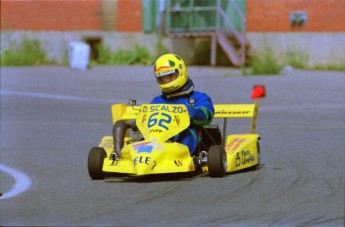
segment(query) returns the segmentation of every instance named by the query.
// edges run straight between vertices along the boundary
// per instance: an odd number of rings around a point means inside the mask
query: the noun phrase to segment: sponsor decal
[[[245,138],[233,138],[235,139],[231,140],[229,144],[227,144],[225,148],[228,153],[231,154],[243,143],[247,141],[247,139]]]
[[[120,160],[113,160],[111,164],[108,166],[115,166],[119,164]]]
[[[162,88],[162,91],[166,93],[168,93],[176,90],[180,88],[180,86],[170,86],[166,88]]]
[[[107,150],[113,149],[113,140],[112,138],[110,139],[104,139],[104,141],[102,141],[102,144],[100,146],[104,148],[106,150]]]
[[[175,121],[177,125],[180,125],[180,120],[178,116],[173,117],[175,118]]]
[[[247,151],[242,150],[242,151],[237,153],[236,156],[236,167],[241,166],[239,165],[244,165],[248,163],[254,162],[255,161],[255,157],[252,155],[251,154],[249,150]]]
[[[172,70],[171,70],[164,72],[155,74],[156,78],[164,76],[175,73],[175,69]]]
[[[144,142],[142,143],[133,145],[133,149],[138,153],[152,153],[152,151],[162,151],[164,150],[164,146],[158,143],[152,142]]]
[[[249,111],[228,111],[223,110],[215,112],[215,114],[219,114],[217,115],[222,114],[248,114],[251,112]]]
[[[181,160],[175,160],[174,162],[177,167],[179,167],[183,166],[183,161]]]
[[[138,163],[149,165],[151,160],[151,157],[148,157],[141,156],[134,158],[133,163],[135,165],[140,164]]]
[[[110,149],[109,150],[113,149],[113,142],[112,141],[110,142],[106,142],[103,146],[104,149],[106,150]]]
[[[157,164],[155,160],[154,163],[154,164],[152,168],[150,169],[153,170],[156,166]]]
[[[163,131],[159,129],[152,129],[151,128],[150,133],[162,133]]]
[[[150,165],[151,161],[151,157],[140,156],[135,158],[134,157],[133,164],[135,166],[139,164],[141,164]],[[152,171],[157,165],[157,164],[155,160],[153,160],[153,165],[151,169]]]

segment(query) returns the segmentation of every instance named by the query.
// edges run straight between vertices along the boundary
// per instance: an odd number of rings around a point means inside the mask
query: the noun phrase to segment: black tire
[[[104,149],[100,147],[94,147],[90,150],[88,160],[88,171],[91,178],[95,180],[102,179],[104,179],[105,175],[105,172],[102,171],[104,160],[105,156],[106,158],[106,153]]]
[[[225,175],[227,167],[227,158],[226,153],[224,149],[221,145],[214,145],[210,147],[208,153],[208,170],[211,177],[222,177]]]

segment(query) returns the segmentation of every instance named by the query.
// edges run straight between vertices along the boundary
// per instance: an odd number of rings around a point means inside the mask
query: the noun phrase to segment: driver
[[[159,57],[156,61],[154,67],[154,72],[158,85],[162,92],[162,94],[154,98],[151,102],[151,104],[183,104],[187,107],[190,117],[191,123],[189,127],[174,138],[174,140],[187,146],[191,155],[194,155],[197,146],[201,138],[201,132],[202,126],[205,126],[211,123],[214,115],[214,109],[212,99],[206,94],[201,92],[195,91],[193,81],[189,78],[186,66],[182,58],[175,54],[166,54]]]
[[[212,99],[206,94],[201,92],[195,91],[193,81],[189,78],[186,66],[182,58],[175,54],[164,54],[157,59],[154,66],[154,75],[161,90],[162,94],[152,99],[151,104],[183,104],[187,107],[190,117],[191,122],[190,126],[178,135],[174,137],[174,140],[187,146],[191,156],[194,155],[197,146],[201,139],[201,128],[211,123],[214,115],[214,109]],[[123,139],[125,135],[125,131],[132,126],[123,120],[119,120],[115,124],[113,129],[114,145],[115,150],[112,155],[112,159],[116,160],[120,160],[120,152],[124,144]]]

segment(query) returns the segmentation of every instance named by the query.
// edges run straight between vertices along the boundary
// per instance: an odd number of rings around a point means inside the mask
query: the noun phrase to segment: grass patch
[[[108,46],[104,46],[103,44],[99,44],[97,48],[98,54],[98,58],[96,62],[96,64],[111,65],[148,65],[153,63],[153,59],[147,48],[137,45],[134,46],[134,50],[128,50],[120,49],[116,51],[112,52]]]
[[[247,72],[246,68],[242,68],[242,74],[245,75],[251,74],[254,75],[275,75],[279,74],[282,68],[282,65],[278,62],[277,58],[270,47],[265,47],[264,50],[259,53],[250,60],[250,70],[251,71]]]
[[[50,59],[47,56],[46,52],[42,48],[40,42],[36,39],[32,39],[24,38],[20,44],[9,48],[10,49],[5,49],[1,55],[1,66],[27,66],[46,65],[57,64],[56,60]]]
[[[289,65],[295,68],[301,69],[312,70],[323,70],[327,71],[331,70],[336,71],[345,71],[345,62],[342,64],[317,64],[313,66],[308,65],[308,57],[306,54],[300,53],[296,53],[298,54],[289,54],[287,58],[287,62],[286,65]]]
[[[156,54],[155,59],[164,54],[169,53],[169,49],[164,45],[163,41],[163,37],[161,36],[160,35],[155,46],[156,50]]]
[[[313,67],[313,69],[318,70],[322,70],[329,71],[327,70],[341,71],[345,71],[345,63],[343,64],[338,64],[340,65],[334,64],[318,64]]]
[[[295,68],[306,69],[308,69],[308,56],[305,54],[299,52],[299,53],[296,54],[292,53],[288,53],[287,60],[287,65],[289,65]]]
[[[302,53],[294,54],[289,53],[286,59],[285,58],[284,64],[279,63],[276,56],[273,52],[272,49],[266,46],[265,48],[250,60],[250,67],[248,68],[245,67],[241,68],[242,74],[243,76],[250,75],[276,75],[280,73],[284,65],[290,66],[294,68],[309,70],[320,70],[331,71],[329,70],[338,71],[345,71],[345,62],[342,64],[318,64],[314,66],[308,65],[308,56]]]
[[[168,48],[163,44],[163,38],[159,37],[155,46],[156,52],[155,57],[150,53],[147,47],[140,46],[139,43],[135,45],[133,50],[129,50],[119,49],[116,51],[111,51],[110,47],[103,44],[102,43],[97,46],[98,58],[93,64],[106,65],[152,65],[156,59],[161,55],[169,52]]]

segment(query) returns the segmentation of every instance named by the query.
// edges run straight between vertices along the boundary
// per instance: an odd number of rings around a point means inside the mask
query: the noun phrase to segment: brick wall
[[[60,0],[1,0],[1,30],[8,29],[12,30],[16,29],[21,30],[75,30],[100,30],[102,22],[101,17],[101,0],[89,0],[85,1],[81,0],[66,1]]]
[[[1,30],[49,30],[72,31],[92,30],[94,31],[109,30],[142,32],[142,0],[1,0]],[[287,32],[291,31],[302,32],[345,32],[345,0],[247,0],[247,32]],[[289,16],[291,11],[305,11],[307,14],[307,21],[305,25],[301,26],[290,26]],[[108,9],[112,7],[115,9]]]
[[[142,30],[142,0],[118,0],[118,4],[117,23],[117,30],[120,31],[124,31],[141,32]]]
[[[97,31],[106,30],[129,31],[142,31],[142,0],[1,0],[1,30],[44,30],[75,31],[90,30]],[[101,6],[113,7],[115,9],[105,9]],[[109,18],[115,21],[106,22]],[[116,14],[117,15],[109,15],[109,12]]]
[[[296,32],[345,32],[345,0],[247,0],[247,32],[287,32],[291,31]],[[305,11],[307,14],[307,20],[305,25],[301,26],[290,26],[289,16],[291,11]]]

